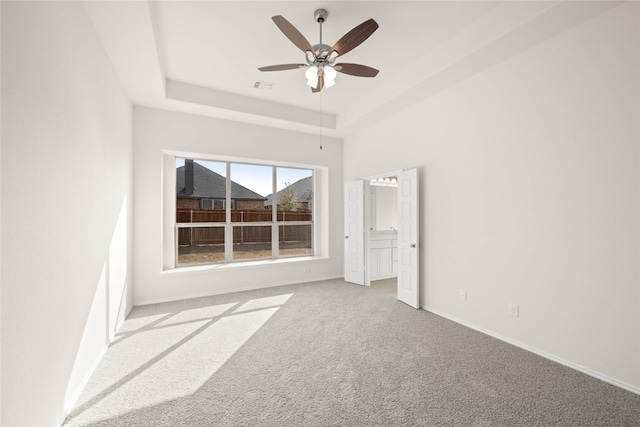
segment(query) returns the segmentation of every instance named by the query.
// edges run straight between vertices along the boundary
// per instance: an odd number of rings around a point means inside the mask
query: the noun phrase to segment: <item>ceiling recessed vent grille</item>
[[[260,81],[256,81],[253,86],[255,89],[266,90],[270,90],[272,89],[274,85],[271,83]]]

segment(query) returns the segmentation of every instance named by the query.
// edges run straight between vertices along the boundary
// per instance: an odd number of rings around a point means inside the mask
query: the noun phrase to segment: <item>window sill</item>
[[[270,266],[275,266],[291,264],[298,264],[324,262],[329,260],[332,258],[325,256],[310,256],[308,257],[282,258],[274,260],[266,260],[246,261],[236,262],[225,264],[212,264],[189,266],[176,267],[171,269],[166,269],[161,272],[162,275],[176,275],[194,273],[201,273],[224,270],[245,269],[258,268]]]

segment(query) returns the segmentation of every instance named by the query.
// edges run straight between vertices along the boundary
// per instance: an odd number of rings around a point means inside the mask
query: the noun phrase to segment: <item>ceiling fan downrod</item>
[[[322,44],[322,24],[326,21],[328,14],[328,12],[324,9],[317,9],[314,13],[314,20],[319,23],[320,27],[319,32],[319,44]]]
[[[326,58],[329,54],[331,50],[331,46],[323,44],[322,39],[322,24],[327,21],[328,13],[325,9],[317,9],[314,13],[314,20],[319,23],[319,43],[312,46],[314,51],[312,52],[316,59],[322,59]]]

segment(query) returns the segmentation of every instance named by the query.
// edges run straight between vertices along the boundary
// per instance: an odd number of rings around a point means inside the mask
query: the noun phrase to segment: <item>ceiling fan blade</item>
[[[302,64],[278,64],[280,65],[275,65],[262,67],[258,68],[258,70],[263,71],[277,71],[295,69],[303,68],[307,66],[308,65]]]
[[[311,89],[313,93],[316,93],[321,91],[324,85],[324,77],[322,74],[318,76],[318,82],[316,87]]]
[[[347,63],[341,63],[333,67],[339,72],[355,76],[364,77],[375,77],[378,73],[380,71],[374,68],[359,64]]]
[[[338,52],[339,55],[343,55],[355,48],[363,42],[376,31],[379,26],[375,20],[369,19],[351,30],[335,43],[332,49]]]
[[[273,21],[289,40],[293,42],[296,46],[304,52],[308,50],[314,52],[312,45],[309,42],[293,25],[282,16],[279,15],[271,17]]]

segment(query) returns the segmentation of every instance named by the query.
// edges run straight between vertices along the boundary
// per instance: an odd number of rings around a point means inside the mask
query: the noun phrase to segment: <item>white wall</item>
[[[61,423],[67,410],[131,304],[131,264],[132,110],[81,2],[2,2],[2,133],[1,194],[2,363],[1,425],[9,426],[49,426]]]
[[[139,107],[134,107],[134,257],[136,261],[134,304],[139,304],[227,292],[342,276],[342,144],[339,140],[304,134],[229,121]],[[260,161],[310,165],[323,169],[316,180],[317,189],[316,215],[314,219],[321,227],[318,243],[322,256],[315,260],[303,262],[263,262],[253,266],[234,264],[172,269],[174,253],[172,224],[175,217],[175,164],[172,159],[175,154],[187,156],[211,156],[222,159],[244,158]]]
[[[520,344],[640,393],[640,152],[640,46],[639,3],[627,3],[517,55],[344,140],[346,181],[394,169],[418,167],[421,179],[421,305],[427,309]],[[519,303],[520,318],[508,316],[508,303]],[[467,291],[467,302],[458,299],[458,289]],[[398,142],[392,151],[386,150],[389,141]]]

